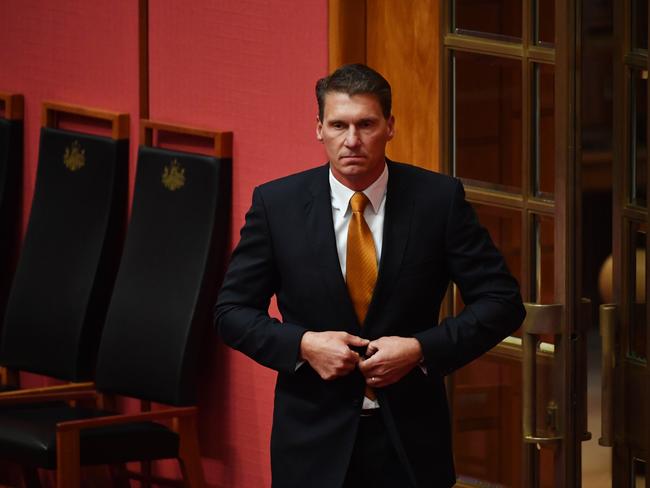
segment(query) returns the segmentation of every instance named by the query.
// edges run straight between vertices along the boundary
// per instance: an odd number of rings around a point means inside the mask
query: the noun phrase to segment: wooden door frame
[[[555,0],[556,49],[556,128],[555,132],[556,154],[556,206],[564,211],[557,212],[556,223],[556,247],[555,278],[556,300],[564,304],[563,343],[560,349],[559,364],[563,385],[560,408],[563,413],[561,427],[566,437],[556,458],[561,464],[558,474],[558,486],[581,486],[581,443],[585,438],[584,426],[580,419],[587,405],[579,405],[578,392],[582,391],[586,379],[577,377],[576,372],[580,370],[578,363],[578,343],[572,338],[587,339],[579,334],[581,322],[579,302],[578,278],[580,269],[580,237],[574,230],[578,228],[581,197],[578,185],[577,170],[579,163],[578,143],[579,139],[579,80],[577,76],[579,69],[580,0]]]
[[[631,486],[634,451],[643,456],[646,463],[646,487],[650,487],[650,474],[647,469],[650,447],[650,419],[646,411],[650,398],[650,376],[647,371],[650,358],[650,334],[646,334],[646,362],[629,359],[632,312],[629,298],[636,295],[635,284],[630,281],[636,272],[627,254],[635,244],[631,240],[631,226],[635,223],[650,225],[647,190],[650,186],[650,176],[647,170],[648,158],[646,154],[646,206],[632,204],[630,198],[632,183],[629,170],[632,157],[631,147],[632,129],[631,84],[633,79],[630,74],[632,70],[649,70],[648,51],[634,50],[632,44],[632,0],[625,0],[620,2],[614,2],[614,30],[615,46],[613,58],[614,69],[613,86],[614,99],[620,103],[614,103],[613,114],[614,123],[613,208],[613,290],[614,301],[618,304],[617,322],[619,326],[615,344],[615,353],[613,418],[614,422],[613,441],[612,486]],[[634,446],[629,434],[630,418],[638,422],[640,416],[645,416],[646,431],[640,434],[640,445]],[[625,385],[641,384],[640,397],[629,403]],[[649,306],[649,290],[647,284],[645,293],[646,317],[646,331]],[[646,149],[650,136],[650,126],[646,123]],[[647,83],[646,102],[650,104],[650,83]],[[650,250],[650,240],[646,235],[646,257]],[[646,258],[646,285],[648,275],[648,262]],[[638,408],[638,404],[646,405],[646,409]],[[646,105],[646,114],[650,113],[650,107]]]
[[[552,205],[535,197],[532,190],[530,142],[531,132],[530,122],[531,94],[530,70],[525,67],[522,71],[522,86],[524,97],[522,123],[522,198],[514,205],[512,196],[496,191],[470,188],[466,189],[468,200],[521,208],[523,212],[522,272],[523,276],[532,276],[530,267],[531,231],[531,220],[527,215],[532,212],[553,215],[555,219],[555,270],[554,281],[556,302],[563,304],[562,335],[555,348],[557,376],[561,378],[556,396],[559,401],[560,427],[564,439],[555,449],[556,486],[570,487],[581,486],[581,442],[589,437],[586,428],[586,377],[576,373],[584,370],[585,352],[585,329],[578,304],[580,293],[577,277],[580,270],[579,248],[580,236],[575,230],[579,228],[580,194],[577,184],[579,153],[579,81],[577,77],[579,60],[579,14],[580,0],[555,0],[555,25],[556,39],[554,52],[532,43],[532,29],[528,22],[534,5],[533,0],[524,0],[522,8],[522,45],[483,38],[470,38],[453,32],[451,25],[451,1],[446,0],[442,13],[443,85],[441,124],[441,160],[447,163],[446,172],[451,174],[453,169],[452,122],[451,75],[447,59],[452,49],[517,58],[529,62],[555,62],[555,197]],[[538,479],[534,443],[524,446],[525,472],[530,474],[524,485]],[[522,296],[534,302],[532,283],[522,283]]]

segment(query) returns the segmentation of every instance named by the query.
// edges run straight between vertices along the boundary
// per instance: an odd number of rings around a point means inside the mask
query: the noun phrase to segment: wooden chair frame
[[[52,101],[44,101],[42,109],[42,126],[56,128],[61,114],[70,114],[110,122],[111,126],[111,135],[112,139],[117,140],[128,139],[130,131],[129,114],[111,111]]]
[[[42,108],[42,126],[56,128],[61,114],[71,114],[104,121],[111,122],[111,137],[116,140],[129,138],[130,122],[129,114],[53,101],[44,101]],[[0,104],[4,109],[4,118],[11,120],[22,120],[24,116],[24,99],[22,95],[0,92]],[[0,385],[20,387],[19,372],[0,365]],[[62,391],[69,388],[76,389],[75,382],[69,385],[58,385],[54,387],[47,387],[36,390],[42,391]],[[92,383],[80,383],[81,388],[89,388]],[[30,389],[32,393],[35,389]]]
[[[127,414],[119,414],[80,420],[61,422],[57,424],[57,487],[62,488],[76,488],[80,486],[80,433],[83,429],[128,423],[150,421],[158,422],[172,420],[172,428],[179,436],[180,441],[178,459],[185,483],[190,488],[205,488],[198,438],[197,423],[198,409],[194,406],[190,407],[172,407],[160,410]],[[61,401],[72,402],[82,400],[92,400],[101,405],[105,400],[104,396],[92,387],[92,383],[65,385],[0,393],[0,407],[35,403]]]
[[[212,141],[214,151],[212,155],[218,158],[232,158],[233,150],[233,132],[221,132],[210,130],[197,128],[181,125],[176,125],[144,119],[140,120],[140,140],[141,144],[152,147],[154,146],[154,137],[157,132],[165,132],[193,136],[210,140]]]
[[[212,147],[211,156],[218,158],[232,159],[233,153],[233,133],[218,131],[202,128],[156,121],[149,119],[140,119],[140,144],[151,147],[157,147],[158,137],[161,132],[179,135],[183,135],[195,137],[209,141]],[[158,478],[152,474],[151,463],[147,461],[141,462],[140,472],[130,470],[126,472],[127,477],[141,482],[143,488],[150,488],[152,482],[158,484],[163,484],[168,483],[173,485],[172,480]],[[140,404],[142,411],[148,411],[152,408],[150,402],[145,401],[141,401]]]

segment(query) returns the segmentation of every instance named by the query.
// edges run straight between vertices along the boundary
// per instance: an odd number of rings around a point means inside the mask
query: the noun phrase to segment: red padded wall
[[[153,119],[234,131],[233,200],[232,244],[237,241],[245,213],[249,206],[253,187],[265,181],[322,163],[325,159],[320,145],[315,138],[316,104],[314,94],[315,81],[327,72],[327,0],[201,0],[190,2],[158,0],[150,3],[150,112]],[[204,372],[201,395],[201,440],[208,483],[212,486],[240,488],[258,488],[270,485],[269,443],[275,374],[223,346],[215,339]]]
[[[157,120],[234,132],[232,242],[236,243],[254,186],[270,179],[323,163],[325,156],[315,137],[316,106],[313,91],[314,82],[327,72],[327,0],[151,0],[149,13],[150,51],[150,118]],[[0,5],[0,90],[25,94],[25,217],[29,211],[34,187],[42,100],[54,100],[128,112],[132,120],[131,185],[135,169],[138,110],[138,1],[89,2],[85,0],[1,0]],[[201,419],[201,444],[207,481],[210,487],[257,488],[270,486],[269,442],[275,374],[221,345],[213,334],[203,362],[200,397]],[[177,474],[176,463],[160,463],[156,468],[163,473]],[[42,379],[28,377],[28,384],[38,384]]]

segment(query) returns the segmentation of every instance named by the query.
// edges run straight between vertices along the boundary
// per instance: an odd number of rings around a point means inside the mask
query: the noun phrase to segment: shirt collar
[[[342,210],[347,211],[351,197],[356,192],[347,187],[335,178],[330,167],[329,172],[329,179],[332,203],[332,207],[338,210]],[[388,176],[388,168],[385,163],[383,173],[369,186],[362,191],[368,198],[372,206],[374,213],[378,212],[387,189]]]

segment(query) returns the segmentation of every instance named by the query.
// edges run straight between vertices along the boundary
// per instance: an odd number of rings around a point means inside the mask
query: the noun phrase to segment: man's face
[[[350,96],[344,93],[330,92],[325,95],[323,120],[317,119],[317,137],[324,145],[334,177],[348,187],[357,191],[365,189],[381,175],[384,167],[386,143],[394,136],[394,117],[384,118],[379,101],[376,96],[369,94],[359,94]]]

